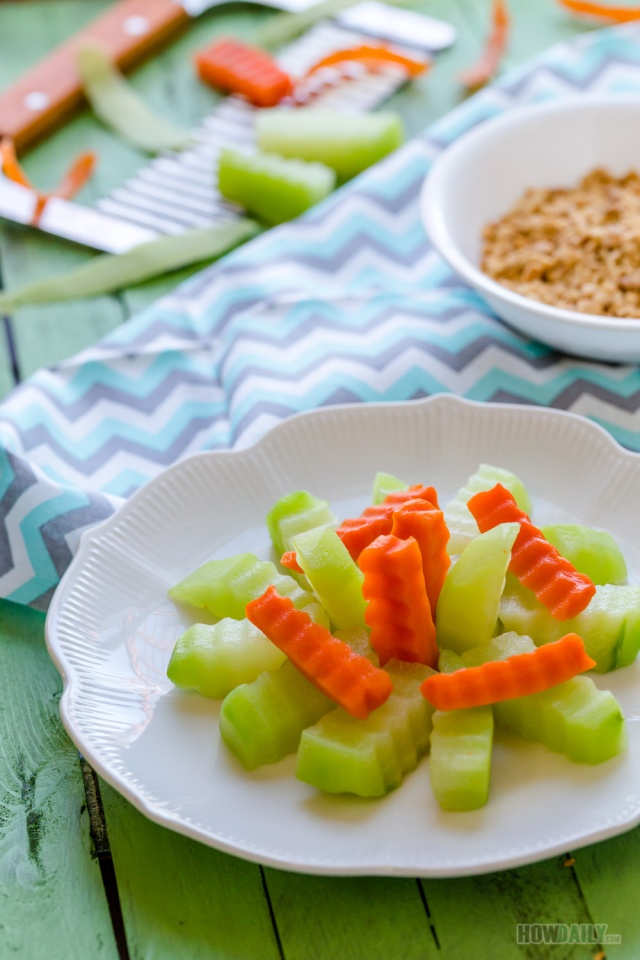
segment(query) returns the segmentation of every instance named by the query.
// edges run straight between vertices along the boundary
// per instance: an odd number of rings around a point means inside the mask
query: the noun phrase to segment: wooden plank
[[[61,681],[47,653],[43,637],[44,615],[0,600],[0,674],[4,683],[0,706],[0,728],[3,732],[0,750],[0,954],[34,960],[62,960],[81,955],[97,960],[116,960],[117,955],[98,865],[91,855],[85,798],[77,751],[62,728],[58,713]]]
[[[577,881],[588,904],[595,923],[607,925],[607,934],[620,939],[620,943],[607,943],[604,947],[610,960],[636,960],[640,953],[640,915],[637,905],[638,865],[640,861],[640,827],[619,836],[576,852],[574,869]]]
[[[130,955],[138,960],[205,960],[232,957],[236,960],[280,960],[280,950],[267,899],[260,867],[219,852],[151,823],[102,780],[101,791],[115,867]]]
[[[436,935],[424,905],[419,884],[411,879],[364,877],[337,878],[295,875],[267,868],[265,873],[284,954],[287,960],[325,960],[338,957],[342,960],[430,960],[441,955]]]
[[[585,960],[596,952],[594,945],[568,943],[551,947],[534,944],[518,944],[518,924],[591,924],[595,921],[570,868],[564,865],[567,858],[561,857],[518,869],[476,877],[445,880],[422,880],[422,886],[443,955],[449,960],[466,960],[470,957],[495,957],[501,960],[519,960],[553,955],[543,950],[557,950],[564,960]]]

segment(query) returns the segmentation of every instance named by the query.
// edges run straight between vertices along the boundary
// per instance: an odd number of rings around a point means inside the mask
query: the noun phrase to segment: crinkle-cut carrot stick
[[[46,205],[51,197],[60,197],[66,199],[70,199],[77,194],[93,173],[96,162],[96,155],[92,152],[83,153],[78,156],[55,189],[50,192],[44,192],[35,187],[29,179],[17,158],[14,144],[12,138],[4,137],[0,142],[0,167],[7,178],[31,190],[36,196],[36,204],[32,220],[32,225],[37,225]]]
[[[219,40],[197,54],[195,60],[198,73],[202,80],[212,86],[225,91],[242,94],[254,105],[262,107],[275,106],[294,89],[292,79],[275,62],[267,53],[230,38]]]
[[[411,500],[399,505],[394,512],[391,534],[401,539],[412,537],[417,541],[421,553],[425,586],[434,622],[437,603],[443,583],[450,565],[450,557],[447,551],[447,546],[450,536],[442,511],[425,500]]]
[[[468,90],[475,90],[489,82],[497,72],[507,44],[510,26],[510,20],[505,0],[494,0],[492,12],[492,24],[484,50],[478,62],[459,77],[461,82]]]
[[[445,711],[480,706],[534,694],[558,685],[595,666],[595,662],[585,653],[583,639],[575,633],[569,633],[559,640],[539,647],[534,651],[515,655],[501,661],[488,661],[478,666],[465,668],[449,673],[431,675],[421,686],[422,693],[436,709]]]
[[[560,5],[572,12],[596,18],[620,23],[633,21],[640,18],[640,7],[619,6],[615,6],[603,3],[591,2],[587,0],[559,0]]]
[[[338,528],[336,532],[348,550],[352,558],[357,561],[362,550],[374,541],[377,537],[391,532],[393,521],[393,514],[399,505],[413,499],[424,499],[437,508],[437,495],[434,488],[420,485],[414,485],[402,490],[395,491],[389,494],[381,504],[368,506],[359,517],[345,519]]]
[[[571,563],[563,557],[517,505],[513,496],[505,487],[498,483],[492,489],[475,494],[468,502],[468,506],[482,533],[503,522],[518,521],[521,525],[511,553],[509,569],[523,585],[532,590],[557,620],[570,619],[586,608],[596,591],[595,585],[586,575],[579,573]]]
[[[374,665],[365,657],[354,652],[348,644],[336,638],[324,627],[313,622],[307,613],[296,609],[290,599],[279,595],[272,585],[262,595],[248,604],[246,608],[247,618],[267,636],[316,687],[355,717],[363,719],[388,699],[393,685],[389,675]]]
[[[296,550],[289,550],[282,554],[280,561],[280,564],[284,567],[300,574],[305,573],[297,561]]]
[[[371,629],[370,641],[383,666],[391,658],[425,664],[436,669],[438,658],[435,629],[424,581],[422,557],[417,541],[412,537],[401,539],[392,535],[382,535],[361,552],[359,565],[364,575],[362,593],[368,602],[364,618]]]
[[[363,64],[370,70],[380,69],[390,65],[395,65],[403,68],[410,77],[416,77],[424,73],[431,66],[428,62],[416,60],[396,52],[384,46],[363,45],[358,47],[344,49],[336,51],[324,57],[315,63],[307,72],[307,76],[312,74],[323,68],[350,62],[355,62]]]

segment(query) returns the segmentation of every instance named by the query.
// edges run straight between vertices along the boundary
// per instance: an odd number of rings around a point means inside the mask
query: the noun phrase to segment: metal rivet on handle
[[[131,36],[141,36],[147,34],[150,29],[150,25],[149,21],[146,17],[139,15],[133,15],[124,19],[123,28],[125,33]]]
[[[50,105],[50,97],[42,91],[32,91],[25,96],[23,102],[25,107],[29,110],[36,112],[44,109]]]

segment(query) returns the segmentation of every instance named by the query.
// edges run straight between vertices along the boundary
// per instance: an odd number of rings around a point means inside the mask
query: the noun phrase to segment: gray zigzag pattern
[[[38,402],[38,395],[45,395],[48,402],[57,408],[71,424],[78,421],[97,403],[104,401],[121,406],[124,411],[133,410],[141,413],[152,414],[166,399],[169,394],[179,387],[187,386],[213,388],[212,378],[193,372],[172,369],[162,380],[157,383],[154,389],[144,396],[127,392],[124,387],[119,388],[103,383],[96,383],[74,401],[69,404],[40,384],[25,385],[24,390],[28,393],[35,392],[35,402]]]
[[[279,382],[297,382],[315,371],[326,369],[328,376],[333,366],[351,362],[372,371],[380,372],[411,350],[428,357],[433,357],[455,372],[459,372],[489,349],[497,349],[501,355],[513,356],[520,360],[525,360],[531,369],[546,369],[554,367],[558,361],[558,355],[545,354],[535,357],[528,356],[516,345],[511,345],[496,337],[487,334],[475,338],[456,354],[437,345],[416,337],[406,337],[392,344],[388,348],[367,356],[354,356],[353,350],[332,350],[331,355],[321,360],[314,356],[304,364],[282,367],[275,371],[272,366],[248,365],[233,380],[233,393],[253,378],[275,378]]]
[[[591,72],[578,78],[563,71],[561,66],[557,66],[551,63],[542,64],[536,74],[543,72],[557,79],[565,85],[570,86],[575,90],[585,90],[591,87],[612,67],[626,67],[631,74],[637,75],[640,81],[640,69],[637,60],[629,59],[623,56],[616,56],[606,53],[601,54],[602,59],[596,64]],[[532,79],[531,75],[527,74],[514,80],[500,83],[500,89],[514,97],[519,96],[527,91]]]
[[[106,498],[98,494],[87,494],[88,503],[72,509],[52,519],[41,526],[40,531],[45,547],[53,563],[58,576],[61,577],[71,561],[73,556],[66,540],[66,536],[75,530],[104,520],[114,512],[114,507]],[[32,604],[36,609],[46,611],[56,586],[53,586],[38,597]]]
[[[209,416],[194,416],[168,446],[161,449],[153,448],[142,443],[137,443],[126,437],[120,437],[116,434],[111,437],[94,453],[84,458],[75,455],[70,448],[62,445],[51,435],[44,424],[40,424],[23,433],[22,438],[26,448],[30,449],[45,446],[74,470],[88,477],[91,476],[117,453],[131,454],[133,457],[145,459],[151,465],[166,466],[180,459],[195,436],[206,433],[215,421]]]
[[[32,469],[25,461],[6,450],[6,457],[13,472],[13,479],[0,502],[0,576],[3,576],[13,568],[14,564],[6,520],[8,515],[21,495],[38,481],[37,480]]]
[[[466,287],[461,289],[466,296],[460,298],[460,302],[444,310],[430,310],[429,304],[413,305],[403,302],[395,302],[397,294],[391,293],[394,303],[381,303],[376,312],[357,324],[350,322],[345,324],[339,313],[335,316],[311,312],[283,335],[276,327],[259,329],[254,325],[246,335],[242,330],[234,330],[234,342],[227,347],[222,357],[222,362],[237,345],[246,341],[252,344],[264,344],[271,347],[278,345],[289,347],[300,343],[321,328],[340,331],[346,334],[368,334],[396,316],[409,317],[419,321],[429,320],[445,327],[459,318],[462,314],[474,309],[476,305],[469,303],[468,291]],[[297,371],[292,371],[292,377],[296,377]],[[317,298],[313,298],[309,303],[314,303]],[[381,294],[385,299],[387,294]]]

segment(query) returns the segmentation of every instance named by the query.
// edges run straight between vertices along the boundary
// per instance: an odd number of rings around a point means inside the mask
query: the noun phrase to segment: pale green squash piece
[[[547,540],[580,572],[586,575],[594,584],[623,584],[627,577],[627,569],[625,560],[620,548],[611,534],[607,532],[576,524],[557,524],[541,527],[541,531]]]
[[[262,672],[276,670],[287,658],[260,630],[247,620],[237,620],[226,618],[215,624],[196,624],[188,628],[176,642],[167,670],[168,678],[180,689],[194,689],[206,697],[221,699],[239,684],[254,681]]]
[[[492,706],[483,706],[463,710],[439,711],[434,712],[430,744],[429,774],[432,789],[437,802],[441,809],[447,811],[466,811],[478,809],[486,804],[489,791],[494,723]]]
[[[387,701],[363,720],[354,718],[341,708],[336,708],[303,732],[298,750],[296,777],[325,792],[354,794],[364,797],[381,797],[399,785],[405,775],[416,767],[420,758],[428,749],[433,709],[420,692],[420,684],[435,671],[424,665],[391,660],[384,666],[393,681],[393,691]]]
[[[436,634],[438,645],[458,653],[489,640],[496,630],[500,600],[503,590],[512,547],[519,530],[519,523],[505,523],[477,536],[467,544],[457,561],[448,571],[438,601],[436,615]]]
[[[175,601],[206,610],[219,618],[229,617],[236,619],[244,619],[247,603],[262,595],[269,585],[273,585],[281,595],[290,597],[297,609],[305,606],[313,599],[292,577],[279,573],[273,562],[260,560],[252,553],[241,553],[228,558],[210,561],[204,564],[169,590],[170,597]]]
[[[285,495],[278,500],[267,514],[266,522],[275,552],[279,559],[285,551],[293,549],[293,536],[319,526],[330,526],[337,525],[337,518],[326,501],[305,490],[298,490]]]
[[[335,186],[336,178],[335,172],[324,164],[260,153],[246,154],[230,148],[221,150],[218,171],[218,188],[221,195],[227,199],[238,204],[267,224],[276,225],[295,218],[329,195]]]
[[[620,705],[610,691],[599,690],[589,676],[581,675],[545,691],[493,704],[494,717],[497,722],[526,738],[543,743],[550,750],[563,753],[575,762],[594,764],[605,761],[621,753],[627,745],[627,730]],[[509,632],[494,638],[487,643],[464,653],[461,658],[465,666],[476,666],[489,660],[504,659],[514,655],[533,651],[536,647],[532,639]]]
[[[327,527],[317,527],[293,537],[293,544],[298,562],[311,585],[316,596],[327,612],[331,622],[339,629],[366,628],[365,616],[366,602],[362,594],[363,575],[335,531]]]
[[[441,809],[447,811],[467,811],[481,808],[487,802],[490,782],[494,723],[492,706],[484,706],[462,710],[434,711],[430,743],[429,775],[432,789],[436,800]],[[439,658],[439,670],[445,674],[465,667],[462,658],[450,650],[443,650]]]
[[[255,128],[258,149],[264,152],[323,163],[334,170],[340,180],[346,180],[365,170],[400,146],[404,141],[404,131],[401,118],[395,113],[380,112],[372,113],[346,113],[320,108],[308,107],[301,109],[278,107],[257,112]]]
[[[579,634],[583,639],[586,651],[596,662],[595,671],[601,673],[629,665],[635,660],[640,650],[640,585],[598,585],[594,596],[586,608],[575,617],[564,621],[557,621],[537,599],[534,594],[520,583],[512,574],[508,574],[505,589],[500,603],[499,618],[503,630],[512,631],[530,636],[537,645],[552,642],[571,632]]]
[[[316,687],[287,659],[276,671],[262,673],[255,681],[237,686],[223,699],[219,724],[222,739],[246,769],[252,770],[262,765],[274,763],[297,750],[303,730],[317,722],[324,714],[336,708],[336,704]],[[358,653],[369,658],[373,656],[366,630],[336,633]]]
[[[384,472],[377,472],[374,478],[372,493],[372,503],[375,505],[381,504],[390,493],[406,489],[409,485],[404,481],[391,474]]]

